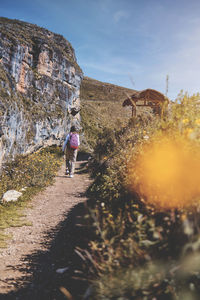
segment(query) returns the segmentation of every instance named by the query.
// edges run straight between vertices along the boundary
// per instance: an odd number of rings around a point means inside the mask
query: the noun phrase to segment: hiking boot
[[[75,176],[72,174],[70,174],[69,177],[72,178]]]
[[[66,169],[65,175],[69,175],[69,171],[67,170]]]

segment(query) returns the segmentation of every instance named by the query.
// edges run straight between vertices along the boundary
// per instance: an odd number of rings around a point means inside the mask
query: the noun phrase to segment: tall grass
[[[27,225],[32,225],[27,222],[24,213],[24,208],[30,205],[30,201],[34,194],[35,194],[46,186],[52,183],[56,173],[62,162],[61,157],[62,154],[60,149],[57,147],[50,147],[29,155],[25,156],[19,156],[13,161],[9,162],[4,165],[3,171],[0,177],[0,199],[7,190],[12,190],[14,189],[19,191],[23,190],[23,194],[17,202],[13,202],[5,203],[1,202],[0,207],[0,247],[6,247],[6,239],[10,237],[4,234],[4,229],[9,227],[13,227]]]

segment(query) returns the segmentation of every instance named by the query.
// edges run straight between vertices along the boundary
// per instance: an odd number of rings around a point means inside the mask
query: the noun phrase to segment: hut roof
[[[125,101],[124,99],[123,106],[123,107],[128,106],[136,106],[135,102],[132,100],[132,95],[131,97],[126,99]]]
[[[165,100],[165,96],[161,93],[153,89],[147,89],[143,90],[141,92],[135,93],[125,100],[124,99],[123,106],[135,106],[135,103],[139,100],[146,100],[154,102],[164,102]]]
[[[154,100],[155,100],[163,102],[165,101],[165,96],[161,93],[153,89],[148,89],[141,91],[139,94],[139,99]]]

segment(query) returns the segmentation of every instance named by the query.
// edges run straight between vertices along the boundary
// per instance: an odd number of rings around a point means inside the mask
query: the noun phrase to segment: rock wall
[[[83,75],[81,70],[77,63],[74,51],[69,42],[60,35],[51,32],[35,25],[15,20],[0,18],[0,137],[0,167],[5,160],[13,158],[18,154],[25,154],[36,150],[41,147],[54,144],[61,144],[66,133],[72,124],[79,124],[80,117],[79,115],[80,99],[79,95],[80,91],[80,86]]]

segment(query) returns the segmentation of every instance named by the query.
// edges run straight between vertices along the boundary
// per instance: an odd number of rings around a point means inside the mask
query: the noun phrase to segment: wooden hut
[[[136,108],[139,107],[143,106],[144,107],[150,107],[152,108],[154,113],[157,114],[161,115],[162,107],[166,100],[165,96],[161,93],[155,90],[151,89],[147,89],[140,92],[138,92],[125,99],[123,103],[123,107],[127,106],[131,106],[132,108],[132,116],[136,115]]]

